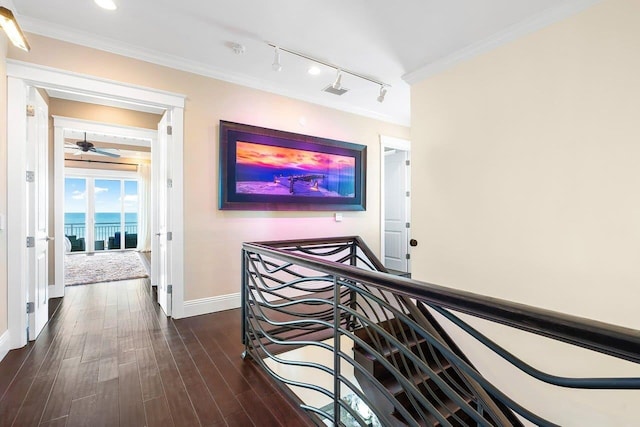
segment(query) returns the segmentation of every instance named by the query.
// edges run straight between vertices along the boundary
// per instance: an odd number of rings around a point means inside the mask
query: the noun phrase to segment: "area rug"
[[[147,271],[142,262],[137,252],[133,251],[105,251],[92,254],[65,254],[65,286],[125,280],[139,278],[148,277]]]

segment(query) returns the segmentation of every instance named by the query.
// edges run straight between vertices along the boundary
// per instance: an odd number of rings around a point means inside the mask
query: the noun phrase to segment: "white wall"
[[[212,299],[238,294],[240,290],[240,250],[242,241],[251,241],[359,234],[374,248],[379,248],[380,231],[379,134],[405,138],[409,135],[409,128],[391,124],[200,76],[68,43],[30,34],[29,39],[32,49],[29,55],[12,48],[9,52],[10,58],[186,95],[184,152],[185,166],[184,179],[185,221],[185,300],[202,304],[200,308],[213,307]],[[367,212],[345,212],[341,223],[333,221],[333,212],[243,212],[218,210],[218,125],[220,119],[368,145],[367,174]],[[192,305],[187,314],[195,314],[198,310]]]
[[[413,251],[413,276],[418,279],[629,327],[640,329],[640,131],[640,2],[636,0],[607,0],[579,14],[415,84],[412,88],[412,155],[413,187],[412,234],[420,243]],[[624,400],[605,409],[606,424],[597,424],[599,392],[572,392],[557,397],[545,391],[539,402],[565,425],[622,425],[631,423],[630,403],[640,401],[638,392],[607,393],[605,401],[622,394]],[[493,331],[502,344],[519,343],[518,354],[527,360],[552,369],[556,374],[570,373],[584,376],[613,374],[628,368],[612,367],[610,363],[579,354],[577,359],[549,344],[523,341],[516,332]],[[516,387],[532,401],[535,388],[518,378]],[[576,418],[569,408],[573,403],[595,418]],[[635,366],[635,377],[640,375],[640,367]]]

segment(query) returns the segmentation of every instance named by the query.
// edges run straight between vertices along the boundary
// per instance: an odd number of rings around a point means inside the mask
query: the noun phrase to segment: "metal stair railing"
[[[525,363],[452,313],[456,311],[640,364],[640,332],[625,328],[387,274],[381,263],[358,236],[335,238],[244,243],[242,255],[242,297],[244,357],[249,356],[280,384],[283,388],[318,425],[399,426],[403,425],[482,426],[521,425],[515,413],[537,425],[552,426],[554,422],[534,413],[505,394],[488,381],[472,366],[473,358],[461,353],[430,315],[431,311],[438,313],[508,362],[538,380],[563,387],[640,390],[640,378],[565,378],[547,374]]]

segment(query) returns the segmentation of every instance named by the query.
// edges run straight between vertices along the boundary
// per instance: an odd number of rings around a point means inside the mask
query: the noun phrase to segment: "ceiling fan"
[[[76,141],[75,144],[69,143],[65,144],[65,148],[77,150],[73,155],[79,155],[90,152],[97,154],[115,158],[119,158],[121,155],[109,149],[96,148],[92,142],[87,141],[86,132],[84,134],[84,139],[80,141]],[[118,151],[117,149],[114,151]]]

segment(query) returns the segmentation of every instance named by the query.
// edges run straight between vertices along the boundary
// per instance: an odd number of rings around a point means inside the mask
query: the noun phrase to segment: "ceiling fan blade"
[[[76,156],[84,154],[81,148],[75,145],[65,145],[64,148],[66,152],[72,152],[72,155]]]
[[[105,155],[106,156],[115,158],[119,158],[120,156],[119,154],[108,151],[101,149],[91,148],[90,151],[92,151],[96,153],[97,154]]]

